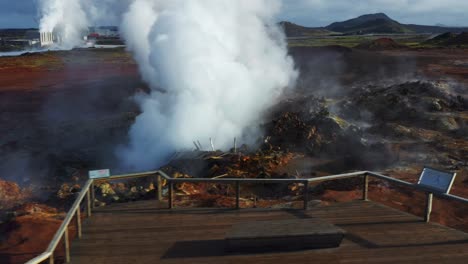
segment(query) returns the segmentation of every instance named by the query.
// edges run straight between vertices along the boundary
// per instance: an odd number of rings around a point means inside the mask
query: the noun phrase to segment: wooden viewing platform
[[[252,263],[267,263],[274,261],[298,263],[313,261],[320,263],[360,263],[364,262],[397,263],[465,263],[468,258],[468,234],[435,224],[430,224],[433,199],[456,201],[464,205],[468,204],[468,199],[435,190],[419,184],[414,184],[369,171],[364,171],[304,179],[224,178],[172,178],[160,170],[140,173],[111,176],[100,179],[88,179],[47,248],[43,253],[28,261],[27,264],[38,264],[46,261],[51,264],[60,258],[56,251],[60,249],[59,244],[63,244],[66,263],[155,263],[238,263],[242,261]],[[226,234],[234,224],[256,221],[289,220],[299,219],[316,221],[317,218],[335,225],[346,234],[344,243],[337,249],[299,251],[286,253],[280,251],[270,254],[230,254],[225,250]],[[240,188],[242,184],[266,184],[264,183],[302,184],[303,211],[291,210],[240,209]],[[228,210],[211,209],[197,210],[186,210],[174,209],[174,186],[178,183],[216,183],[233,185],[236,195],[235,208]],[[125,204],[117,204],[102,208],[94,208],[95,192],[95,183],[102,181],[111,181],[144,177],[157,177],[157,201],[138,202]],[[368,184],[371,177],[409,188],[419,192],[424,192],[426,197],[424,218],[420,218],[380,205],[368,201]],[[309,184],[348,178],[362,178],[362,201],[309,208]],[[163,178],[167,183],[167,202],[162,202],[162,184]],[[69,231],[71,225],[75,225],[78,239],[71,241]],[[86,214],[88,220],[83,226],[81,214]],[[263,232],[265,237],[270,237],[268,233]]]
[[[392,263],[468,263],[468,234],[463,232],[433,223],[425,223],[423,219],[379,204],[367,201],[356,201],[325,206],[321,205],[311,207],[307,210],[285,210],[249,209],[237,210],[203,209],[167,209],[167,203],[152,200],[122,204],[117,204],[95,209],[93,216],[83,224],[83,237],[79,240],[75,240],[71,247],[71,263],[242,263]],[[310,219],[318,217],[336,225],[346,231],[346,235],[340,248],[257,254],[244,254],[226,253],[224,246],[225,235],[234,223],[268,220]]]

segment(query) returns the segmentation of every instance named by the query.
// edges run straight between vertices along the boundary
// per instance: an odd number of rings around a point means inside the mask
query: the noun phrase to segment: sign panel
[[[447,172],[439,171],[434,169],[428,168],[424,168],[424,169],[420,177],[418,184],[431,188],[444,193],[449,193],[450,190],[454,181],[456,174]]]
[[[103,170],[99,170],[89,171],[89,178],[92,179],[106,178],[110,176],[110,170],[108,169],[101,169]]]

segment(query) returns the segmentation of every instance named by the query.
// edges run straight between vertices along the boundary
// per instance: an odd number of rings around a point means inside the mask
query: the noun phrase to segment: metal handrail
[[[374,172],[369,171],[366,173],[370,176],[374,176],[373,177],[385,180],[401,185],[412,188],[418,191],[429,193],[433,193],[434,196],[448,200],[451,200],[464,203],[468,203],[468,199],[466,198],[461,197],[445,193],[437,192],[433,192],[435,191],[430,189],[424,186],[407,182],[387,176]]]
[[[75,201],[45,252],[25,263],[28,264],[38,264],[48,259],[50,264],[54,264],[54,252],[59,242],[63,237],[65,245],[65,259],[67,263],[70,261],[68,227],[75,214],[77,216],[78,236],[81,239],[81,228],[80,205],[86,195],[87,199],[87,217],[91,216],[91,210],[93,206],[92,199],[94,202],[94,183],[104,181],[146,177],[151,176],[158,176],[158,195],[161,196],[161,178],[163,178],[168,182],[169,188],[169,208],[173,208],[173,183],[223,183],[236,184],[236,208],[239,209],[240,187],[240,183],[304,183],[304,209],[307,209],[309,183],[319,182],[358,177],[364,177],[363,194],[363,199],[367,201],[369,177],[373,177],[379,179],[388,181],[426,193],[427,197],[425,221],[429,222],[430,216],[432,209],[432,197],[435,196],[441,198],[460,202],[468,204],[468,199],[453,195],[442,193],[435,193],[426,187],[400,180],[374,172],[368,171],[364,171],[320,177],[304,179],[284,179],[244,178],[172,178],[162,171],[157,170],[146,172],[111,176],[106,178],[98,179],[89,179]]]
[[[91,213],[90,189],[93,183],[93,179],[89,179],[85,184],[82,190],[68,212],[66,216],[58,230],[55,234],[53,238],[45,252],[25,263],[30,264],[40,263],[48,259],[49,259],[49,263],[54,263],[54,252],[58,244],[63,237],[64,239],[66,250],[66,260],[67,264],[70,260],[69,249],[68,247],[69,243],[68,226],[75,215],[77,219],[78,232],[78,236],[81,237],[81,210],[80,206],[85,196],[87,196],[88,202],[87,208],[88,212],[88,217],[90,217]]]

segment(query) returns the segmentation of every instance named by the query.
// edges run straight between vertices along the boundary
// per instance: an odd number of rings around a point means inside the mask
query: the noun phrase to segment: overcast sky
[[[283,0],[283,10],[277,20],[288,20],[292,22],[308,26],[325,26],[333,22],[346,20],[363,14],[372,13],[383,12],[394,19],[404,23],[424,24],[429,25],[442,24],[452,26],[468,26],[468,0]],[[37,27],[37,19],[36,0],[0,0],[0,28],[25,27]],[[121,0],[114,0],[118,2]]]

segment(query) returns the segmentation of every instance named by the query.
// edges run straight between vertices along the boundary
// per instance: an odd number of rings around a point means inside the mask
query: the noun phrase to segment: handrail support
[[[306,210],[307,210],[308,206],[308,201],[309,185],[309,181],[304,181],[303,200],[304,199],[303,209]]]
[[[366,173],[363,178],[363,185],[362,200],[367,201],[368,201],[368,193],[369,179],[369,175]]]
[[[168,183],[168,207],[169,209],[173,209],[173,183],[174,182],[170,181]]]
[[[86,205],[87,211],[87,218],[91,217],[92,212],[90,211],[92,211],[91,208],[91,199],[90,190],[88,189],[86,194],[87,200],[87,207]]]
[[[432,192],[428,192],[427,194],[426,192],[426,207],[424,220],[426,223],[430,222],[430,218],[432,210],[433,202],[433,194]]]
[[[80,240],[82,236],[82,232],[81,217],[81,213],[80,206],[78,206],[76,213],[76,219],[77,231],[77,235]]]
[[[69,232],[67,227],[64,232],[64,236],[63,237],[64,241],[65,259],[65,263],[70,263],[70,249]]]
[[[157,200],[160,201],[162,200],[162,176],[159,174],[157,174],[157,190],[156,188],[157,194]]]
[[[94,181],[91,185],[91,209],[94,209],[95,207],[95,190],[94,186],[95,188]]]
[[[240,209],[240,181],[236,181],[235,185],[236,197],[236,209]]]

